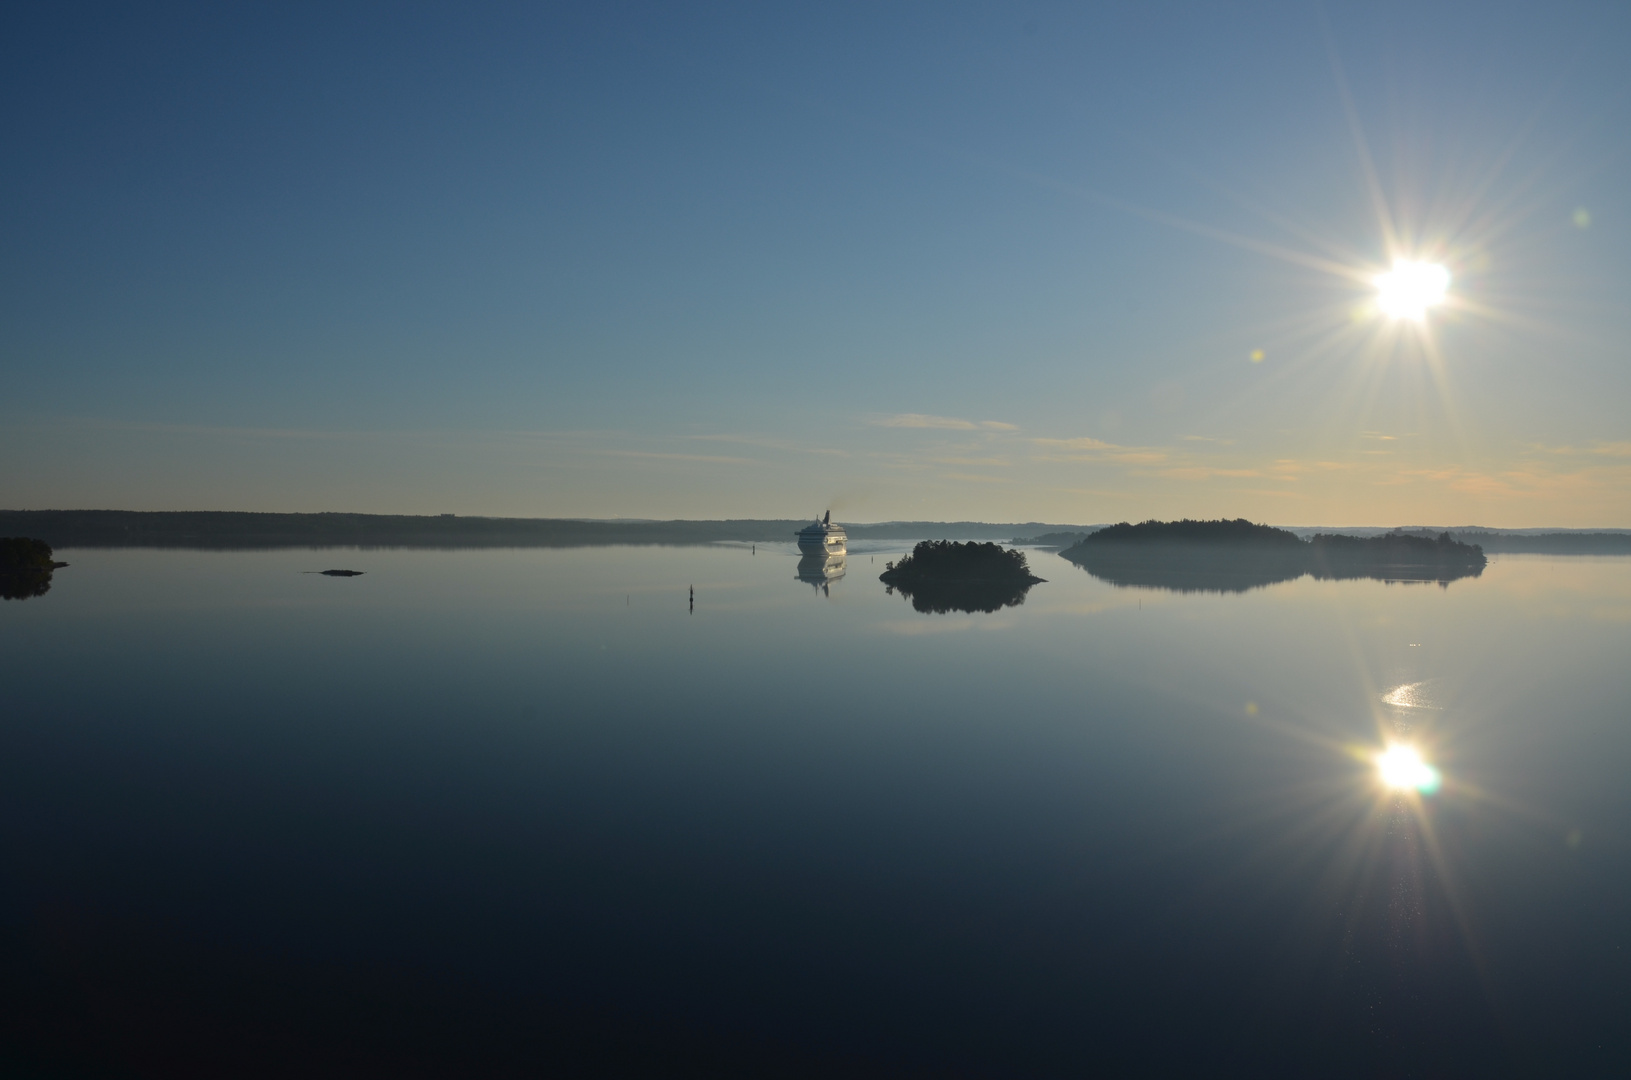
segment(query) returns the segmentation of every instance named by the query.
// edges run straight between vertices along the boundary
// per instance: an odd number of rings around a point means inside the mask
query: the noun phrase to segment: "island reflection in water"
[[[0,570],[0,600],[22,600],[42,596],[50,590],[52,579],[52,570],[46,569],[34,570]]]
[[[1146,553],[1115,550],[1088,552],[1068,560],[1101,581],[1120,587],[1153,587],[1181,593],[1240,593],[1309,576],[1317,580],[1373,579],[1389,583],[1436,583],[1445,588],[1451,581],[1480,575],[1483,569],[1429,564],[1404,564],[1381,567],[1350,567],[1309,564],[1297,552],[1288,557],[1272,551],[1206,551],[1170,549]]]
[[[898,591],[903,598],[910,601],[914,610],[921,613],[944,614],[956,611],[971,613],[994,613],[1006,607],[1016,607],[1024,603],[1026,594],[1035,582],[970,582],[921,581],[910,583],[897,583],[887,587],[886,592],[891,595]]]

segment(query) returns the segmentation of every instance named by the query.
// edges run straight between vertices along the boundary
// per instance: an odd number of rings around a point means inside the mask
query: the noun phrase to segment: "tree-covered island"
[[[1094,532],[1060,554],[1096,576],[1119,585],[1157,586],[1185,591],[1238,591],[1308,575],[1321,579],[1368,577],[1391,581],[1434,581],[1444,584],[1459,577],[1479,575],[1488,562],[1480,546],[1456,541],[1447,532],[1434,537],[1395,533],[1366,538],[1318,533],[1306,541],[1289,531],[1243,520],[1184,520],[1167,522],[1122,523]]]
[[[54,561],[52,548],[42,541],[26,537],[0,537],[0,600],[25,599],[42,595],[49,590],[53,571],[68,564]]]
[[[1435,537],[1391,533],[1365,538],[1336,534],[1315,534],[1308,542],[1310,553],[1309,572],[1317,578],[1371,576],[1377,571],[1414,570],[1441,580],[1462,576],[1478,576],[1488,564],[1482,546],[1457,541],[1446,531]]]
[[[1031,573],[1025,553],[989,542],[920,541],[911,553],[888,565],[880,580],[902,593],[919,612],[945,613],[951,611],[992,612],[1022,603],[1027,589],[1045,580]]]
[[[915,545],[913,551],[896,562],[889,563],[880,580],[893,584],[933,581],[1036,584],[1044,581],[1031,572],[1024,551],[1005,549],[994,543],[924,540]]]

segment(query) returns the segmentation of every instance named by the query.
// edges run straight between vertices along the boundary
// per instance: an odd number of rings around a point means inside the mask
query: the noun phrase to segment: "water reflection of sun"
[[[1386,787],[1398,790],[1412,790],[1425,794],[1431,794],[1437,791],[1442,780],[1437,770],[1423,760],[1420,752],[1412,745],[1395,743],[1376,755],[1374,759],[1380,779]]]
[[[1431,702],[1429,687],[1430,679],[1397,685],[1381,696],[1382,703],[1397,709],[1424,710],[1436,710],[1436,706]]]
[[[1281,823],[1282,831],[1262,852],[1265,868],[1295,865],[1308,858],[1320,867],[1308,886],[1308,916],[1325,928],[1315,935],[1350,949],[1358,919],[1377,933],[1408,908],[1414,921],[1459,942],[1475,966],[1482,967],[1482,952],[1457,871],[1456,844],[1440,834],[1441,818],[1460,819],[1474,803],[1488,801],[1477,787],[1441,773],[1439,759],[1450,751],[1431,722],[1422,730],[1405,718],[1438,718],[1450,703],[1428,698],[1433,679],[1379,688],[1370,699],[1375,736],[1358,741],[1325,732],[1270,708],[1247,709],[1246,722],[1285,734],[1324,761],[1310,770],[1318,783],[1289,782],[1284,790],[1261,801],[1264,812]],[[1337,764],[1345,759],[1354,767],[1346,772]],[[1324,921],[1334,916],[1341,928]]]

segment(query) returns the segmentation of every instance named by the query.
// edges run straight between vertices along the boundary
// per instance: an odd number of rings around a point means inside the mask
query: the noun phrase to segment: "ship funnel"
[[[824,514],[823,521],[824,525],[830,525],[830,510]]]

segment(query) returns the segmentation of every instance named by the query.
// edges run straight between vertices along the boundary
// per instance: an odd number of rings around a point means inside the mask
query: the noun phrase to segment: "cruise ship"
[[[806,555],[844,555],[847,551],[847,534],[843,526],[830,523],[830,510],[820,519],[796,533],[799,550]]]

